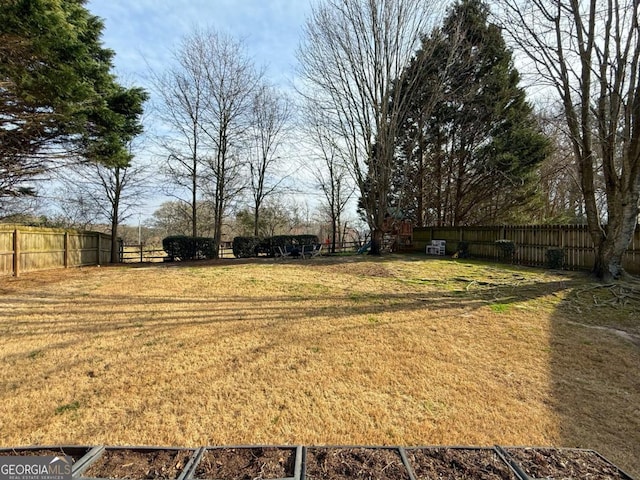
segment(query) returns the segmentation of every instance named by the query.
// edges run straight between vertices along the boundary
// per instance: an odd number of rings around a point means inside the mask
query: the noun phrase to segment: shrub
[[[546,252],[546,259],[547,267],[553,269],[564,269],[564,259],[565,253],[563,248],[549,248]]]
[[[317,235],[298,235],[294,237],[297,239],[298,245],[315,245],[320,243],[319,239]]]
[[[317,235],[277,235],[279,236],[267,237],[258,245],[258,250],[264,253],[268,253],[269,255],[274,256],[280,246],[283,249],[288,247],[319,244],[319,240]]]
[[[498,259],[506,261],[513,261],[515,253],[515,243],[511,240],[501,239],[501,240],[494,241],[498,251]]]
[[[317,235],[280,235],[266,238],[254,237],[235,237],[233,241],[233,253],[238,258],[243,258],[255,256],[261,253],[271,256],[275,255],[279,247],[283,249],[287,247],[319,244],[319,240]]]
[[[256,256],[259,250],[259,246],[261,245],[262,239],[259,237],[252,236],[248,237],[239,236],[234,238],[232,244],[233,253],[236,258],[247,258],[251,257]]]
[[[215,258],[216,248],[214,238],[204,237],[174,236],[170,236],[163,239],[162,244],[168,256],[168,261],[183,261]]]

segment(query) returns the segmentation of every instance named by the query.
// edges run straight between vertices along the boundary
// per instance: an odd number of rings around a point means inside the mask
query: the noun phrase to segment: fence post
[[[99,266],[101,265],[101,233],[98,232],[96,233],[97,237],[97,254],[96,265]]]
[[[143,247],[144,243],[142,241],[139,246],[140,252],[140,263],[143,263]]]
[[[69,233],[65,231],[64,238],[64,268],[68,268],[69,266],[69,257],[70,251],[69,253],[70,246]]]
[[[20,254],[21,256],[20,247],[20,231],[16,228],[13,233],[13,273],[16,278],[20,275]]]

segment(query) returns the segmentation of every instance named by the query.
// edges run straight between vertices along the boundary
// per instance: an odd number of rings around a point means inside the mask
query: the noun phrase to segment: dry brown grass
[[[383,259],[355,258],[337,260],[240,262],[231,260],[194,265],[173,266],[94,268],[28,274],[20,278],[0,278],[0,322],[2,373],[0,384],[0,444],[134,444],[196,446],[210,444],[375,444],[554,445],[594,448],[637,475],[640,471],[640,356],[637,301],[594,307],[587,276],[446,260],[429,260],[395,256]],[[630,336],[596,327],[624,329]]]

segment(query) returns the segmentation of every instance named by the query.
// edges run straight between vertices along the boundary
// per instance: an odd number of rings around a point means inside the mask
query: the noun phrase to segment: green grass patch
[[[72,412],[77,410],[80,408],[80,404],[77,400],[73,402],[61,405],[57,407],[56,406],[55,412],[58,416],[59,415],[63,414],[67,412]]]

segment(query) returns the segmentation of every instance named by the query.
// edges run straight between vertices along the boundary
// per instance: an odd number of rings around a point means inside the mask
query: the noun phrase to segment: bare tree
[[[564,132],[566,123],[563,114],[554,110],[538,113],[538,117],[544,133],[550,139],[552,146],[550,154],[540,166],[538,174],[539,181],[538,188],[543,201],[542,208],[532,214],[534,221],[544,223],[581,223],[585,221],[584,208],[584,200],[581,192],[579,171],[572,146]],[[601,191],[601,181],[599,189]]]
[[[145,193],[148,183],[149,176],[145,166],[133,162],[125,166],[108,166],[98,163],[89,163],[75,166],[72,172],[66,178],[65,198],[59,200],[63,212],[72,213],[75,217],[75,221],[88,224],[103,220],[109,222],[111,234],[111,263],[119,263],[118,232],[119,225],[132,213],[134,208],[138,206]]]
[[[191,209],[187,208],[187,203],[179,201],[168,201],[162,203],[153,213],[150,225],[159,231],[163,236],[176,235],[192,235],[192,226]],[[199,199],[197,209],[198,213],[197,218],[198,223],[197,230],[201,236],[209,236],[213,233],[208,230],[213,224],[213,218],[210,202]]]
[[[566,117],[566,131],[577,160],[588,225],[595,247],[594,274],[606,281],[623,276],[622,258],[632,238],[637,223],[640,193],[640,34],[639,15],[640,3],[636,0],[591,0],[580,2],[573,0],[502,0],[506,30],[535,66],[540,80],[553,89],[561,103]],[[598,177],[601,173],[604,180],[605,210],[598,206]]]
[[[343,227],[342,217],[355,191],[355,186],[350,181],[348,169],[342,160],[337,144],[325,125],[320,112],[314,109],[312,104],[306,113],[307,135],[311,144],[312,158],[316,161],[311,163],[309,167],[322,193],[324,206],[328,218],[331,225],[331,253],[335,253],[337,243],[341,241],[342,225]]]
[[[401,82],[407,66],[420,44],[421,35],[428,31],[437,11],[435,4],[424,0],[324,0],[314,7],[306,24],[306,37],[301,45],[298,55],[301,65],[301,75],[306,85],[306,95],[313,98],[317,106],[331,118],[331,129],[340,140],[337,144],[359,188],[363,210],[372,233],[372,253],[379,254],[383,236],[384,220],[388,212],[390,186],[393,168],[396,135],[413,88],[412,82]]]
[[[202,164],[208,151],[200,124],[203,119],[206,103],[206,80],[203,65],[202,51],[198,40],[193,37],[185,37],[174,55],[175,64],[162,74],[154,74],[153,79],[154,88],[161,102],[157,110],[166,132],[159,137],[160,146],[166,154],[166,161],[162,170],[171,182],[164,191],[188,207],[190,213],[191,236],[198,237],[198,210]]]
[[[198,52],[206,83],[206,99],[205,112],[199,124],[211,149],[211,153],[206,160],[206,191],[212,198],[214,216],[214,243],[220,244],[224,218],[231,203],[243,189],[241,157],[240,153],[246,141],[253,97],[261,81],[262,74],[257,71],[251,59],[247,56],[243,44],[230,37],[211,30],[204,32],[196,32],[192,37],[192,48]]]
[[[252,196],[254,213],[254,235],[258,236],[261,209],[266,199],[277,192],[284,178],[280,172],[275,171],[281,162],[278,153],[288,133],[288,127],[292,114],[291,102],[271,86],[263,85],[255,92],[253,100],[250,131],[250,150],[248,164],[250,175],[250,188]]]

